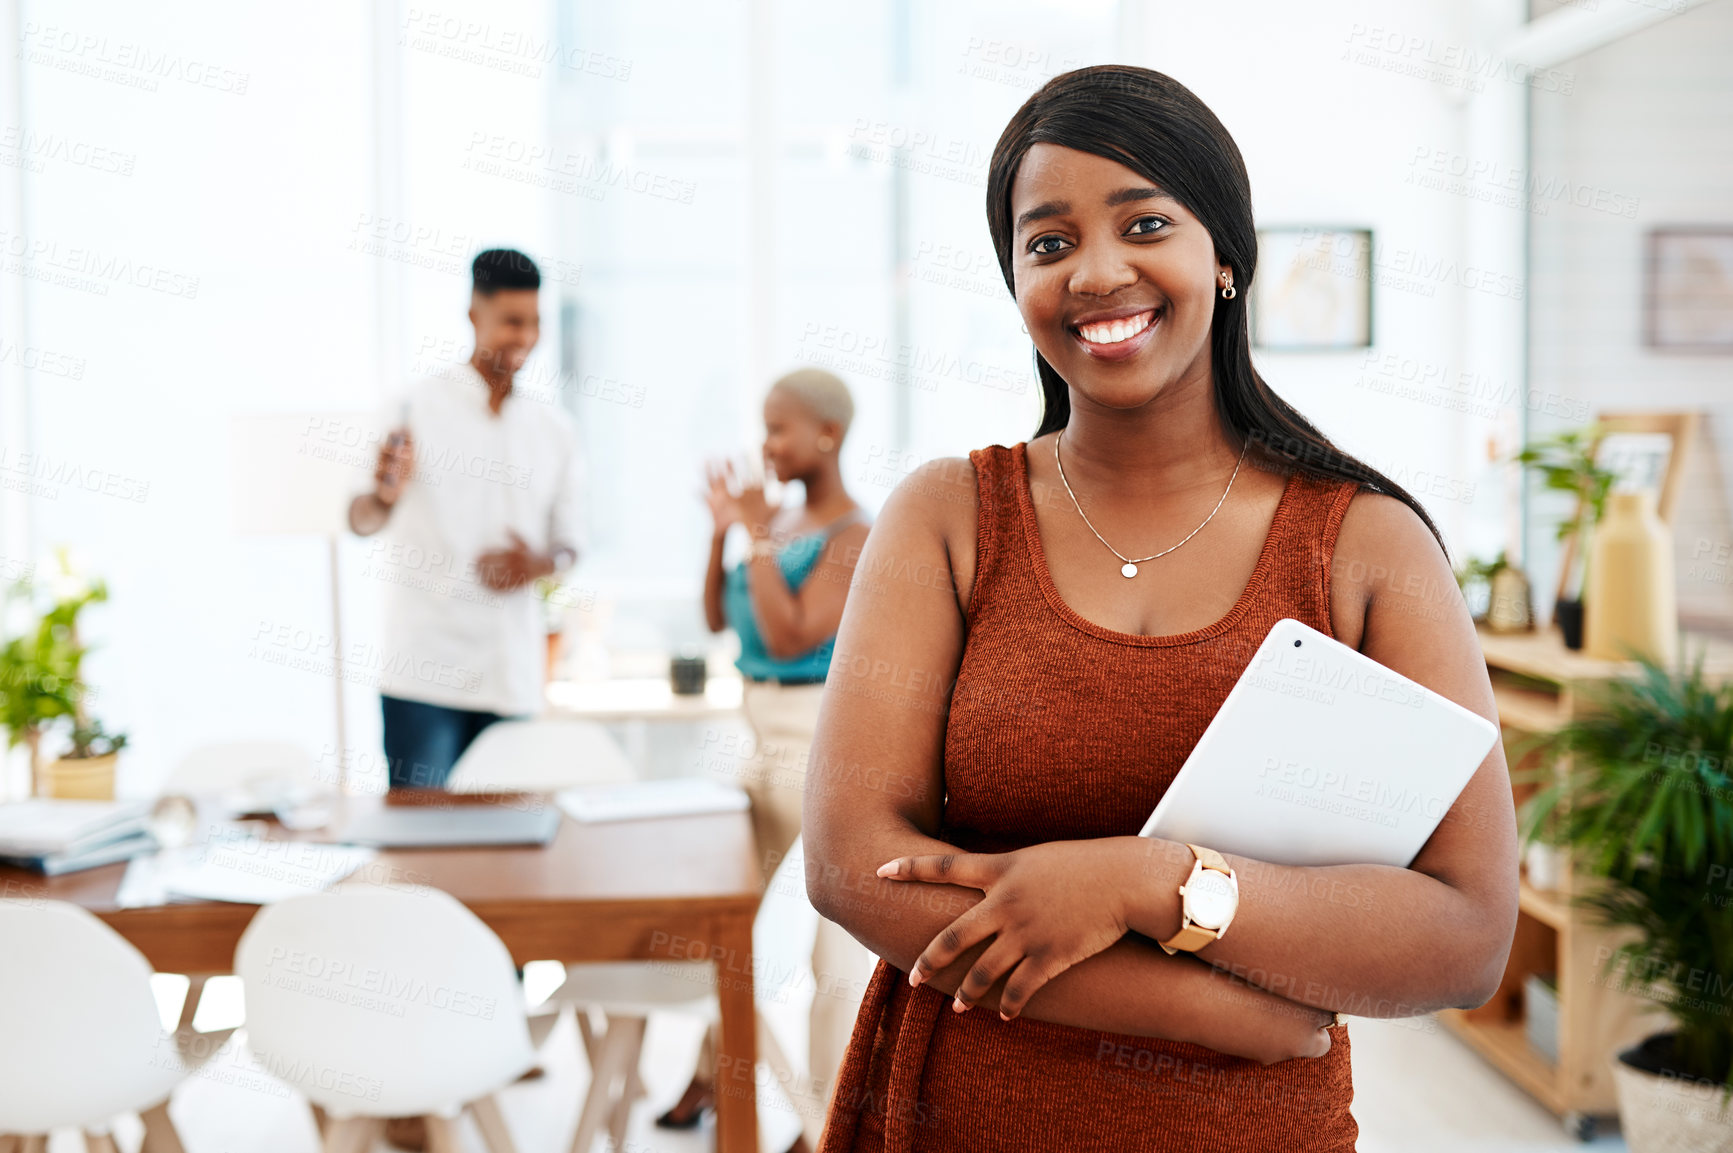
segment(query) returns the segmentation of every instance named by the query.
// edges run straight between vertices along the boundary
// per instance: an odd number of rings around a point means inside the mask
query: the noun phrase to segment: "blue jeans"
[[[460,756],[486,727],[506,717],[496,713],[453,708],[382,695],[383,741],[388,767],[390,788],[442,788]]]

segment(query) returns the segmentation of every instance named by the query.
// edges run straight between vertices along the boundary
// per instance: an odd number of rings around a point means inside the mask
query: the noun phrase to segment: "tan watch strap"
[[[1224,858],[1217,852],[1211,849],[1190,843],[1186,844],[1205,868],[1216,870],[1224,874],[1231,874],[1231,868]]]
[[[1193,952],[1218,939],[1219,931],[1184,922],[1179,932],[1165,941],[1157,942],[1167,954],[1173,955],[1182,950]],[[1231,868],[1219,853],[1206,847],[1188,843],[1187,845],[1202,866],[1229,875],[1233,874]]]
[[[1166,941],[1157,942],[1170,956],[1180,951],[1194,952],[1218,938],[1217,931],[1196,925],[1187,925]]]

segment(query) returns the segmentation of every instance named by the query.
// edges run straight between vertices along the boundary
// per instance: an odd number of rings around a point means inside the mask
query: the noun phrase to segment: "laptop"
[[[1139,834],[1190,843],[1281,865],[1309,866],[1366,863],[1409,867],[1498,738],[1496,724],[1298,621],[1286,617],[1274,625]]]

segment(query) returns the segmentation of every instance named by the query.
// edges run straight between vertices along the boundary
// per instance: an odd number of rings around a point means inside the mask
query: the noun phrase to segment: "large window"
[[[616,68],[565,69],[551,92],[551,146],[562,167],[590,179],[554,195],[556,254],[582,274],[561,289],[560,353],[589,454],[593,550],[578,580],[644,626],[644,644],[689,644],[701,630],[696,594],[707,546],[707,515],[696,495],[704,457],[757,451],[760,397],[777,374],[807,363],[831,367],[852,387],[858,414],[844,452],[845,476],[856,498],[874,510],[918,461],[1028,436],[1039,410],[1027,339],[994,260],[984,218],[985,173],[994,142],[1014,109],[1052,73],[1114,58],[1115,3],[922,5],[897,0],[823,6],[785,2],[718,4],[683,1],[633,5],[567,4],[560,9],[560,40],[628,63],[629,80]]]

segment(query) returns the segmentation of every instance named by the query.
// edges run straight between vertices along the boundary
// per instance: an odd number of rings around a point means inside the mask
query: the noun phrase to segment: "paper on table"
[[[247,836],[134,859],[115,898],[122,908],[156,905],[177,899],[208,900],[260,904],[323,891],[376,858],[376,850],[362,847],[273,840]]]
[[[556,799],[561,808],[576,821],[592,823],[747,810],[750,801],[743,790],[701,778],[672,779],[571,788],[558,793]]]

